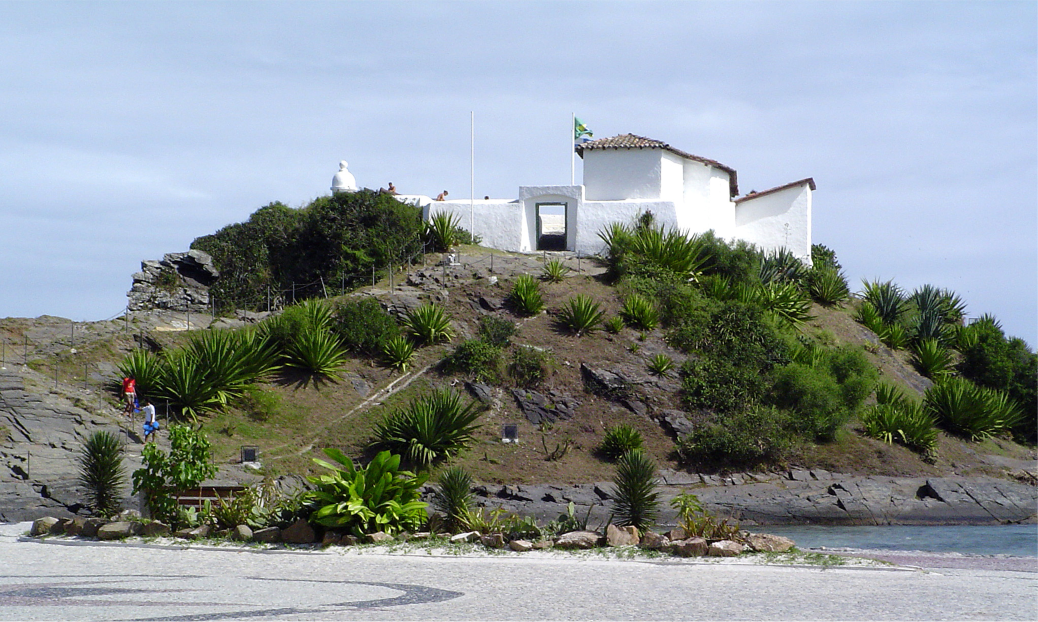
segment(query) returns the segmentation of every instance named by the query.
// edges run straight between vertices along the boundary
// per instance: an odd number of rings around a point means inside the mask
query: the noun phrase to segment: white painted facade
[[[397,197],[422,207],[424,219],[445,211],[457,215],[462,227],[480,237],[484,246],[515,252],[536,252],[546,239],[537,235],[556,232],[565,213],[565,250],[588,254],[602,253],[605,245],[597,235],[613,222],[631,223],[642,213],[651,211],[658,223],[693,235],[713,230],[716,235],[730,241],[744,240],[770,253],[785,247],[802,260],[810,264],[812,194],[816,184],[809,178],[739,198],[734,170],[716,162],[681,152],[663,143],[630,135],[624,135],[583,144],[584,173],[582,186],[520,186],[518,199],[464,200],[435,201],[426,196],[410,195]]]

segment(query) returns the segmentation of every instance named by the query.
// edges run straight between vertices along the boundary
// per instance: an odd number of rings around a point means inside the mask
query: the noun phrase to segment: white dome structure
[[[333,193],[340,192],[355,192],[358,190],[354,176],[347,170],[348,164],[346,161],[341,161],[339,165],[339,171],[334,175],[331,190]]]

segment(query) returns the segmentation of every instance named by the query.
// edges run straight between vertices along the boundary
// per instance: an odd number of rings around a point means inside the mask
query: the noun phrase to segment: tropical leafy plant
[[[441,341],[451,341],[454,334],[451,324],[450,317],[443,308],[434,303],[426,303],[408,312],[402,321],[403,329],[420,345],[432,345]]]
[[[891,281],[883,282],[875,281],[863,281],[863,298],[875,308],[884,324],[888,325],[896,323],[907,309],[907,301],[903,290]]]
[[[161,378],[158,397],[168,400],[170,406],[181,416],[195,421],[202,414],[220,408],[224,403],[221,394],[211,380],[202,362],[184,350],[174,350],[165,357],[165,372]]]
[[[647,363],[647,370],[653,375],[659,377],[666,377],[672,369],[674,369],[675,365],[672,359],[668,356],[664,354],[658,354],[651,357]]]
[[[467,528],[467,520],[472,508],[472,479],[468,472],[462,467],[455,465],[447,468],[439,475],[438,482],[439,486],[434,493],[434,508],[444,515],[445,526],[449,531],[454,532]]]
[[[568,301],[566,305],[558,312],[557,321],[559,326],[579,336],[594,331],[602,321],[604,314],[599,303],[584,294],[579,294]]]
[[[690,493],[684,493],[674,497],[671,501],[671,505],[677,512],[677,523],[691,537],[699,537],[711,540],[731,539],[740,540],[740,531],[738,523],[730,523],[726,520],[718,520],[703,508],[697,496]]]
[[[663,270],[686,280],[695,280],[701,273],[708,259],[703,240],[697,235],[690,236],[679,230],[667,230],[663,227],[642,222],[632,228],[615,222],[598,234],[607,247],[607,259],[612,276],[619,277],[634,272]]]
[[[881,316],[878,311],[872,303],[868,301],[862,301],[855,315],[855,320],[870,330],[878,336],[881,336],[885,327]]]
[[[764,285],[783,283],[802,283],[808,275],[808,267],[788,249],[782,248],[777,251],[764,255],[760,263],[759,274],[760,280]]]
[[[740,301],[747,304],[757,304],[784,322],[793,327],[798,327],[811,318],[810,311],[810,298],[793,282],[786,282],[776,281],[766,285],[753,287],[740,286],[737,290]]]
[[[347,354],[338,338],[328,329],[313,328],[297,334],[288,349],[288,366],[300,369],[316,377],[330,378],[341,371],[347,359]]]
[[[883,326],[878,334],[882,342],[890,348],[894,350],[901,350],[907,348],[910,342],[910,335],[903,325],[899,323],[892,324]]]
[[[217,467],[213,464],[211,445],[202,432],[185,425],[170,425],[169,430],[170,453],[166,453],[153,443],[146,444],[141,450],[142,467],[132,473],[133,494],[143,493],[145,502],[153,517],[176,528],[181,520],[175,496],[196,487],[204,480],[217,474]]]
[[[508,298],[508,301],[513,310],[522,315],[529,316],[535,315],[541,312],[544,306],[542,297],[539,288],[539,283],[532,277],[528,275],[519,275],[514,283],[513,288]]]
[[[619,316],[613,316],[603,322],[604,329],[611,334],[619,334],[625,326],[623,318]]]
[[[644,330],[653,330],[659,325],[659,314],[653,303],[638,293],[633,293],[626,297],[621,308],[620,315],[626,324]]]
[[[438,388],[427,395],[416,398],[406,408],[395,410],[377,423],[375,427],[376,443],[400,454],[411,464],[421,469],[427,468],[434,463],[456,455],[474,441],[474,433],[480,426],[475,423],[481,412],[477,403],[471,402],[464,406],[458,394],[447,388]]]
[[[889,444],[896,442],[923,453],[931,453],[935,451],[937,442],[937,430],[934,419],[920,404],[903,399],[892,403],[877,404],[870,407],[862,414],[861,419],[866,435]]]
[[[641,433],[633,427],[627,424],[620,424],[607,429],[605,435],[599,448],[599,452],[610,461],[615,461],[629,451],[641,449],[643,444],[643,439]]]
[[[913,355],[913,363],[920,373],[928,378],[933,379],[949,374],[952,370],[953,358],[950,352],[937,339],[927,338],[917,343],[914,348]]]
[[[567,275],[572,270],[564,265],[562,261],[557,259],[553,259],[546,263],[543,269],[542,276],[543,280],[553,283],[560,283]]]
[[[850,294],[846,277],[839,269],[832,267],[825,266],[812,269],[807,279],[808,289],[813,299],[822,304],[828,306],[838,305],[848,300]]]
[[[427,223],[425,237],[433,252],[449,252],[451,248],[460,243],[459,231],[461,222],[460,217],[455,214],[446,212],[441,212],[432,216]]]
[[[963,378],[949,377],[936,382],[924,394],[924,404],[928,412],[934,416],[940,424],[952,432],[971,440],[980,440],[1009,430],[1016,425],[1023,415],[1018,405],[1009,399],[1004,392],[978,386]]]
[[[382,348],[383,360],[386,366],[398,370],[405,373],[413,358],[414,352],[414,344],[403,336],[397,335],[386,341]]]
[[[365,468],[357,468],[351,459],[335,448],[327,448],[323,451],[335,464],[314,458],[315,463],[328,469],[330,473],[307,478],[316,487],[309,496],[319,507],[311,516],[311,520],[326,527],[348,530],[354,535],[361,536],[381,531],[393,535],[403,530],[418,530],[426,520],[426,503],[420,501],[420,489],[427,476],[400,469],[401,457],[386,451],[379,452]]]
[[[103,429],[92,433],[84,444],[78,459],[79,471],[78,481],[87,491],[90,504],[98,516],[107,517],[116,514],[120,508],[121,491],[126,485],[126,473],[123,461],[122,449],[119,438],[115,433]]]
[[[623,454],[618,461],[614,478],[613,513],[619,525],[632,525],[642,531],[655,523],[659,514],[659,494],[656,488],[656,465],[643,451],[636,449]]]
[[[162,378],[165,373],[164,362],[161,358],[144,349],[133,349],[117,366],[122,377],[131,377],[135,379],[138,394],[142,396],[156,397],[161,386]]]

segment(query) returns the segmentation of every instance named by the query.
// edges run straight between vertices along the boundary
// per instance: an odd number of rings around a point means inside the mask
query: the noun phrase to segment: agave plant
[[[209,382],[217,392],[219,401],[224,404],[241,396],[245,386],[254,380],[247,368],[239,340],[233,332],[222,330],[209,330],[196,333],[185,348],[185,354],[197,361],[198,366],[206,375]]]
[[[881,282],[877,281],[863,281],[863,296],[875,309],[884,323],[888,325],[896,323],[905,311],[908,305],[903,290],[891,281]]]
[[[960,297],[952,291],[927,284],[915,289],[908,299],[916,308],[920,315],[927,314],[935,315],[940,318],[942,324],[957,324],[961,322],[965,314],[966,306]]]
[[[665,354],[658,354],[650,358],[647,364],[647,370],[653,375],[659,377],[666,377],[675,365],[673,360]]]
[[[936,339],[924,339],[916,344],[913,354],[913,362],[918,371],[927,378],[934,379],[949,374],[952,368],[953,358],[950,352]]]
[[[631,238],[629,252],[633,255],[652,265],[666,269],[688,280],[695,280],[700,275],[707,260],[702,240],[696,235],[690,235],[678,230],[666,230],[661,226],[658,227],[639,227]]]
[[[459,394],[445,388],[440,388],[411,402],[406,408],[394,411],[376,424],[375,435],[379,444],[391,450],[399,452],[412,464],[418,468],[426,468],[436,462],[453,456],[473,442],[473,434],[480,426],[475,423],[481,412],[475,401],[463,406]]]
[[[414,354],[414,346],[412,342],[400,335],[391,338],[384,343],[382,351],[384,364],[388,367],[405,372],[410,364]]]
[[[944,317],[939,310],[925,310],[916,314],[912,320],[911,325],[911,332],[914,339],[918,342],[925,340],[934,340],[943,343],[950,341],[951,337],[951,329],[945,322]]]
[[[952,341],[955,349],[961,352],[965,352],[971,349],[977,345],[979,338],[979,333],[974,324],[959,326],[954,327],[952,334]]]
[[[855,320],[870,330],[878,336],[883,332],[884,328],[883,320],[873,304],[867,301],[862,301],[855,315]]]
[[[850,295],[848,284],[845,276],[838,268],[825,266],[827,267],[816,268],[811,271],[808,278],[808,289],[813,299],[822,304],[828,306],[838,305],[846,301]]]
[[[919,404],[902,400],[894,403],[876,404],[865,411],[861,418],[866,435],[889,444],[898,442],[912,449],[926,453],[931,453],[935,450],[937,441],[937,429],[933,417]]]
[[[277,372],[280,368],[278,348],[274,341],[257,329],[253,328],[248,328],[235,332],[236,341],[234,347],[236,355],[240,358],[244,374],[252,381],[265,379]]]
[[[613,513],[619,525],[632,525],[642,531],[655,523],[659,513],[659,501],[656,486],[656,465],[642,450],[632,450],[622,455],[618,461],[614,478]]]
[[[157,396],[161,387],[162,379],[166,372],[165,363],[163,359],[143,349],[134,349],[119,363],[118,368],[122,377],[130,377],[135,378],[138,395]]]
[[[620,313],[625,323],[631,326],[645,330],[653,330],[659,325],[659,314],[654,304],[644,297],[637,293],[633,293],[624,300]]]
[[[881,341],[890,348],[894,350],[902,350],[909,346],[910,340],[909,334],[905,327],[899,323],[887,325],[882,328],[879,334]]]
[[[165,372],[162,377],[157,397],[166,399],[177,413],[194,421],[201,415],[224,406],[221,394],[213,384],[207,371],[199,360],[186,351],[174,351],[165,357],[166,363]]]
[[[600,305],[588,296],[581,294],[569,300],[565,306],[558,312],[557,321],[559,326],[579,336],[594,331],[602,320],[604,315]]]
[[[543,269],[542,275],[542,279],[549,282],[556,283],[561,282],[566,276],[570,272],[570,268],[564,265],[563,262],[557,259],[553,259],[546,263]]]
[[[467,520],[472,507],[472,478],[464,468],[455,465],[447,468],[441,473],[438,479],[439,486],[434,493],[433,504],[435,509],[443,514],[446,528],[453,533],[468,528]]]
[[[877,404],[894,404],[905,401],[907,399],[902,389],[894,385],[882,383],[876,387],[876,400]]]
[[[766,255],[762,257],[759,268],[759,276],[762,283],[766,285],[774,283],[802,283],[809,272],[807,266],[802,262],[788,249],[783,248],[775,252]]]
[[[603,322],[603,326],[608,333],[613,334],[617,334],[621,332],[625,325],[623,318],[619,316],[613,316]]]
[[[699,279],[700,287],[705,295],[711,298],[722,301],[729,300],[735,296],[736,292],[732,285],[730,278],[717,274],[704,276]]]
[[[461,221],[459,217],[452,213],[442,212],[432,216],[426,226],[426,240],[432,246],[431,250],[438,252],[449,252],[451,248],[459,244],[460,237],[459,230]]]
[[[296,335],[288,351],[288,366],[300,369],[316,377],[330,378],[341,371],[347,359],[347,353],[339,340],[330,330],[314,329],[308,329]]]
[[[972,440],[979,440],[1009,430],[1018,423],[1023,415],[1018,405],[1008,398],[1003,392],[978,386],[963,378],[949,377],[937,382],[927,390],[924,396],[924,403],[928,412],[950,431]]]
[[[608,428],[598,449],[605,458],[611,461],[615,461],[628,452],[641,449],[643,444],[643,438],[638,430],[627,424],[621,424]]]
[[[319,299],[312,298],[305,301],[300,305],[306,320],[306,324],[310,327],[320,329],[330,329],[332,325],[333,312],[330,306],[323,301]]]
[[[535,315],[541,312],[544,306],[538,283],[534,278],[528,275],[520,275],[516,280],[509,296],[508,301],[512,308],[519,314],[529,316]]]
[[[739,287],[739,298],[742,302],[759,304],[763,308],[791,326],[796,327],[811,319],[810,310],[810,299],[794,282],[777,282],[762,286]]]
[[[433,302],[422,305],[406,314],[402,322],[404,330],[420,345],[432,345],[442,341],[451,341],[454,335],[450,318],[443,308]]]
[[[101,430],[92,433],[86,440],[79,457],[79,483],[87,490],[90,504],[98,516],[107,517],[113,515],[120,510],[121,491],[126,485],[126,472],[123,464],[122,449],[118,436],[111,431]]]

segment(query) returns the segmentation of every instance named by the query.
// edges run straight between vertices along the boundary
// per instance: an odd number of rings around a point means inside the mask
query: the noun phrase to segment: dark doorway
[[[565,251],[567,239],[567,203],[562,203],[536,203],[537,213],[537,250],[552,251]]]

